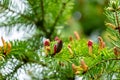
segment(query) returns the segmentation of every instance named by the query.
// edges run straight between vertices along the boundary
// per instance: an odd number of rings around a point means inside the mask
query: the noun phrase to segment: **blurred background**
[[[97,36],[102,34],[105,30],[106,29],[105,24],[106,16],[104,14],[104,9],[108,4],[108,0],[75,0],[75,3],[74,8],[72,12],[72,17],[73,18],[69,19],[68,23],[70,28],[67,28],[72,30],[67,30],[73,32],[71,31],[76,30],[81,33],[85,35],[84,36],[93,38]]]

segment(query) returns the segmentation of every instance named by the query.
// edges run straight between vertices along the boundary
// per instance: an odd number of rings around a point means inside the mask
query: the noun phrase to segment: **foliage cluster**
[[[6,42],[2,36],[1,39],[3,46],[0,47],[0,79],[3,80],[18,80],[20,75],[23,74],[33,80],[74,80],[76,75],[77,75],[83,78],[81,79],[87,80],[91,80],[116,79],[120,79],[120,45],[119,47],[120,41],[119,42],[120,36],[119,15],[119,1],[110,0],[110,2],[109,6],[111,6],[106,9],[106,14],[109,20],[107,21],[110,22],[105,24],[110,27],[108,30],[111,35],[115,37],[114,38],[110,36],[110,40],[111,38],[113,45],[114,43],[114,48],[109,48],[109,46],[105,45],[105,43],[101,36],[98,37],[98,42],[96,43],[91,40],[89,40],[81,38],[77,32],[73,32],[75,36],[70,36],[69,38],[63,39],[59,37],[55,37],[55,40],[50,40],[52,33],[54,33],[56,26],[59,25],[64,22],[64,19],[68,16],[62,16],[65,17],[65,18],[60,18],[62,14],[67,15],[67,12],[68,12],[70,7],[66,7],[74,4],[71,0],[52,0],[51,2],[47,0],[28,0],[26,1],[20,0],[26,4],[26,7],[23,12],[21,10],[19,11],[15,10],[17,9],[19,10],[19,8],[15,8],[15,4],[13,4],[14,0],[2,0],[0,4],[1,11],[0,15],[2,16],[5,21],[1,21],[0,24],[2,26],[12,26],[16,25],[19,26],[24,25],[25,26],[29,25],[35,26],[39,29],[38,34],[39,32],[39,35],[35,35],[31,38],[24,41],[20,41],[18,40]],[[48,38],[41,37],[39,36],[41,35],[46,37]],[[58,5],[54,3],[58,3],[60,5]],[[68,11],[64,13],[64,10]],[[52,8],[50,7],[48,6],[52,6]],[[56,14],[57,12],[57,16],[55,16]],[[44,6],[43,4],[44,1]],[[68,3],[69,5],[66,4]]]

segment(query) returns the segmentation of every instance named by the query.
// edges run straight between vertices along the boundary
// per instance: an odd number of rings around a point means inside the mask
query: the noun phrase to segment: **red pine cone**
[[[56,44],[54,46],[54,53],[52,54],[56,55],[55,54],[60,52],[62,48],[63,44],[62,40],[58,40]]]
[[[89,40],[88,43],[88,47],[92,46],[93,44],[92,40]]]
[[[47,38],[44,42],[44,46],[50,46],[50,40],[48,39]]]

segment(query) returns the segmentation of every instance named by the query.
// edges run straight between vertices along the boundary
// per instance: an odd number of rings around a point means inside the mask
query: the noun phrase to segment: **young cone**
[[[89,40],[88,43],[88,49],[90,56],[92,54],[92,50],[93,44],[92,40]]]
[[[45,39],[43,43],[44,45],[45,54],[47,57],[48,53],[49,51],[50,53],[50,40],[49,39]]]
[[[73,41],[73,37],[71,36],[70,35],[69,40],[72,42]]]
[[[73,52],[70,44],[68,44],[68,47],[67,47],[71,56],[73,57]]]
[[[105,43],[102,38],[102,37],[99,36],[98,38],[99,44],[99,50],[101,50],[105,47]]]
[[[62,48],[63,44],[62,40],[58,40],[56,44],[54,46],[54,51],[53,55],[55,55],[55,54],[60,52]]]
[[[113,51],[114,49],[114,54],[117,58],[120,54],[120,48],[116,47],[114,47]]]
[[[60,40],[59,37],[56,36],[54,40],[56,41]]]
[[[74,34],[77,40],[80,40],[80,37],[77,31],[75,31]]]
[[[50,40],[48,39],[46,39],[43,44],[45,45],[43,46],[50,46]]]
[[[8,43],[7,44],[7,50],[6,54],[8,54],[11,50],[11,48],[12,46],[10,42]]]
[[[12,46],[10,42],[9,43],[5,42],[6,41],[2,38],[4,37],[1,37],[2,43],[3,45],[4,55],[7,55],[10,51]]]
[[[72,68],[74,72],[76,75],[80,73],[80,71],[84,70],[79,66],[76,66],[73,62],[72,67]]]
[[[4,50],[4,54],[5,53],[7,52],[5,51],[7,47],[7,44],[3,38],[2,36],[1,38]]]
[[[88,67],[84,61],[85,60],[81,59],[80,63],[81,65],[82,70],[83,68],[83,74],[87,72],[88,68]]]
[[[107,23],[104,25],[108,26],[113,29],[117,29],[117,28],[114,24],[110,23]]]

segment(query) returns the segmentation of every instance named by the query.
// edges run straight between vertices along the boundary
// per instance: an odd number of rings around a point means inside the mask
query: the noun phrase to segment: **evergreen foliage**
[[[60,1],[56,0],[17,0],[19,1],[11,0],[1,0],[0,3],[0,15],[2,20],[0,22],[0,26],[15,26],[22,27],[20,26],[29,27],[37,27],[39,35],[44,36],[48,38],[51,38],[53,34],[57,33],[58,29],[57,31],[57,26],[61,26],[66,23],[65,22],[70,16],[70,14],[74,4],[73,1],[75,0],[58,0]]]
[[[18,40],[6,42],[2,36],[1,39],[3,46],[0,47],[0,79],[3,80],[19,80],[20,75],[23,74],[23,76],[29,76],[31,80],[74,80],[76,75],[80,76],[84,80],[104,80],[120,79],[120,58],[119,33],[120,35],[119,28],[119,1],[110,0],[110,4],[108,8],[106,9],[106,13],[110,23],[106,23],[106,25],[111,27],[108,30],[110,34],[114,36],[114,38],[110,36],[110,38],[115,47],[111,48],[105,44],[104,40],[99,35],[98,39],[98,43],[96,43],[91,40],[89,40],[81,38],[77,32],[73,32],[75,36],[71,36],[70,38],[64,39],[57,37],[55,37],[55,40],[51,40],[41,37],[40,39],[40,35],[44,35],[46,37],[50,36],[54,33],[55,29],[55,26],[60,25],[64,20],[68,16],[63,16],[63,18],[60,18],[61,14],[67,15],[67,13],[68,12],[70,12],[67,6],[73,5],[73,2],[70,0],[50,0],[52,1],[46,0],[30,0],[24,1],[20,0],[26,5],[26,9],[22,12],[23,11],[16,11],[20,9],[14,7],[13,0],[2,0],[0,4],[1,12],[0,16],[1,15],[3,14],[6,21],[1,21],[0,24],[2,26],[13,26],[18,24],[26,26],[30,25],[35,26],[40,30],[40,31],[39,35],[35,35],[31,38],[24,41],[20,41]],[[44,10],[42,10],[43,8],[43,2],[44,4]],[[55,16],[56,12],[59,15]],[[64,9],[67,12],[64,13]],[[53,6],[51,7],[53,8],[49,7],[48,6]],[[54,3],[58,3],[58,5],[56,4]]]

